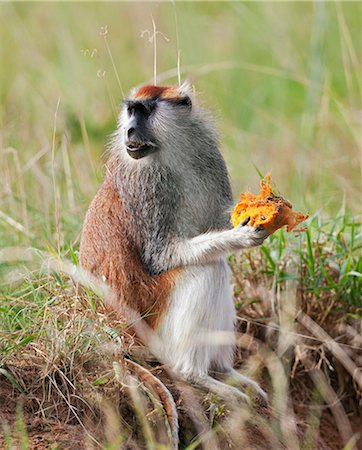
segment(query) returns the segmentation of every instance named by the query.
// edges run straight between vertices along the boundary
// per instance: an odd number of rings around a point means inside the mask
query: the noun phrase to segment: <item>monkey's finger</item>
[[[250,216],[246,218],[241,224],[241,226],[244,226],[248,224],[251,218]]]

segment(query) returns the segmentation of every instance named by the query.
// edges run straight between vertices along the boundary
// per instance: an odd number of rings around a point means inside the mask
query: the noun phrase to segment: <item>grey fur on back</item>
[[[116,182],[124,205],[129,215],[130,233],[140,252],[144,264],[150,274],[155,275],[167,270],[167,261],[163,260],[163,249],[177,239],[190,238],[209,231],[230,228],[229,212],[232,196],[227,169],[223,158],[218,149],[217,138],[213,121],[204,110],[194,106],[191,111],[163,102],[159,106],[150,123],[160,147],[159,151],[140,160],[134,161],[125,152],[123,121],[122,117],[111,149],[117,162]]]

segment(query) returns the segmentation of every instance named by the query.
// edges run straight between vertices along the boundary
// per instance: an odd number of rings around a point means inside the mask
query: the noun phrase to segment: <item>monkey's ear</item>
[[[188,96],[183,96],[183,97],[175,101],[176,104],[179,105],[188,107],[188,109],[192,110],[192,102],[189,96],[187,95]]]
[[[178,90],[180,94],[180,96],[184,97],[188,96],[189,97],[193,96],[193,89],[190,81],[189,80],[185,80],[178,88]]]
[[[128,95],[129,98],[131,98],[135,97],[136,92],[137,92],[142,85],[138,85],[130,89],[130,91]]]
[[[197,103],[196,102],[195,90],[194,85],[192,85],[190,80],[185,80],[182,84],[182,85],[178,87],[178,90],[179,94],[182,98],[183,99],[179,102],[182,104],[186,105],[191,109],[193,104]]]

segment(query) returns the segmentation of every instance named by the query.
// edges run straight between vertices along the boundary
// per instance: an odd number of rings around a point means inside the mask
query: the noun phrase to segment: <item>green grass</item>
[[[278,264],[282,260],[299,257],[298,268],[304,266],[303,271],[298,275],[303,277],[304,288],[307,293],[311,293],[317,300],[321,299],[325,292],[334,296],[339,300],[352,307],[362,308],[361,291],[362,283],[361,276],[362,271],[361,242],[361,218],[342,215],[334,219],[321,221],[317,215],[310,221],[305,236],[301,236],[297,246],[291,247],[291,243],[287,241],[283,231],[277,236],[271,236],[269,245],[263,245],[261,249],[268,262],[266,273],[272,276],[277,276],[277,284],[295,278],[297,274],[292,274],[278,268]],[[296,255],[290,253],[294,251]]]
[[[152,15],[159,31],[157,42],[157,70],[159,83],[177,83],[177,50],[181,50],[181,76],[193,82],[200,102],[215,114],[220,132],[221,147],[231,174],[235,201],[241,191],[258,189],[259,174],[271,171],[278,190],[297,210],[310,212],[306,233],[296,235],[279,230],[260,248],[229,259],[234,273],[235,302],[238,310],[240,339],[236,362],[253,376],[263,378],[273,399],[271,415],[256,414],[256,409],[239,411],[236,419],[240,430],[256,429],[277,447],[316,447],[325,403],[335,404],[344,448],[354,448],[348,428],[357,402],[349,361],[358,365],[360,332],[362,275],[360,198],[361,96],[361,6],[358,2],[298,3],[221,2],[201,3],[4,3],[0,4],[0,195],[0,381],[11,385],[13,398],[22,406],[1,429],[5,448],[30,448],[29,417],[38,416],[47,424],[59,419],[79,427],[88,448],[97,448],[94,439],[101,439],[103,448],[117,448],[128,440],[138,447],[146,434],[149,448],[161,448],[163,418],[150,392],[126,390],[116,362],[127,349],[125,325],[104,313],[101,290],[68,276],[72,264],[77,265],[80,232],[85,212],[103,177],[105,145],[116,124],[117,111],[124,94],[136,84],[153,81],[153,47],[146,30],[152,30]],[[193,429],[184,413],[181,438],[184,448],[197,448],[201,440],[211,447],[239,442],[232,425],[233,411],[219,399],[193,394],[194,414],[204,417],[212,434]],[[291,400],[307,404],[305,437],[286,425]],[[319,328],[346,353],[334,354]],[[342,390],[342,404],[332,394]],[[146,418],[159,424],[150,430]],[[304,313],[316,326],[309,328]],[[62,443],[52,442],[52,448],[62,448]],[[159,377],[172,384],[161,371]],[[136,410],[139,422],[132,418]]]

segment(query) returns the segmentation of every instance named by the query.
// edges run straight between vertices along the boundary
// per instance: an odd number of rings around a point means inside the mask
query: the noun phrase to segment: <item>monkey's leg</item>
[[[250,400],[248,396],[236,388],[228,385],[211,377],[208,375],[204,377],[193,378],[192,380],[186,380],[195,385],[208,390],[218,395],[224,399],[229,401],[230,403],[235,404],[235,401],[241,401],[250,404]]]
[[[266,392],[261,388],[257,382],[246,376],[241,374],[232,368],[228,368],[220,372],[215,372],[215,375],[222,379],[227,383],[233,386],[238,386],[243,385],[251,388],[257,393],[261,403],[266,404],[268,403],[268,397]]]
[[[222,256],[237,250],[261,245],[268,235],[264,228],[257,228],[246,226],[240,226],[233,229],[223,231],[206,233],[187,240],[179,241],[175,241],[165,248],[164,253],[160,256],[164,258],[165,264],[169,269],[180,266],[203,264],[215,261]]]

